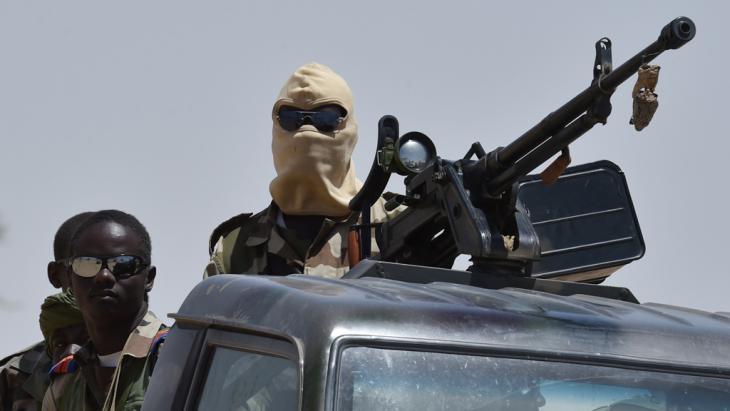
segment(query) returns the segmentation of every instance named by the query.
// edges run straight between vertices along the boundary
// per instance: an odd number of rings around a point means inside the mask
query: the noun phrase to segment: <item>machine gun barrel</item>
[[[497,194],[517,179],[534,169],[591,128],[596,123],[588,124],[588,119],[574,121],[580,115],[590,109],[595,102],[602,94],[609,95],[622,83],[631,77],[644,64],[649,62],[668,49],[677,49],[692,40],[697,30],[692,20],[686,17],[678,17],[665,26],[661,31],[658,39],[625,62],[605,75],[598,78],[587,88],[562,106],[548,115],[541,121],[511,143],[497,152],[496,161],[503,168],[487,186],[492,194]],[[562,132],[563,137],[543,147],[543,143],[551,137]],[[572,128],[571,133],[563,132],[567,128]],[[533,154],[528,157],[523,161],[528,154]],[[531,153],[539,150],[539,153]]]
[[[351,266],[369,255],[363,243],[368,244],[372,226],[365,217],[376,200],[381,197],[392,172],[405,176],[406,195],[391,195],[385,207],[402,204],[408,206],[392,219],[378,224],[379,260],[449,268],[459,254],[471,255],[472,265],[468,271],[502,275],[527,276],[541,255],[540,236],[530,219],[529,212],[519,194],[517,181],[599,123],[605,123],[611,111],[610,96],[619,85],[628,79],[644,65],[666,50],[678,48],[693,39],[696,29],[690,18],[680,17],[664,26],[658,39],[614,70],[612,68],[610,39],[602,38],[596,44],[596,54],[591,85],[506,147],[486,152],[479,143],[473,144],[464,157],[455,161],[439,158],[433,143],[424,133],[412,132],[399,136],[397,118],[385,115],[378,124],[378,145],[370,172],[362,189],[349,204],[350,210],[362,212],[364,222],[350,233],[351,250],[359,248],[360,254],[351,259]],[[557,162],[553,170],[558,170],[564,162]]]

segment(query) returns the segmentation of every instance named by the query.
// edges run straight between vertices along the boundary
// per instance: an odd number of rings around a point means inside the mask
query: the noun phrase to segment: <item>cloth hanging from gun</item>
[[[657,94],[655,93],[660,67],[657,65],[651,65],[645,64],[639,68],[637,81],[632,92],[633,104],[633,114],[630,122],[638,132],[648,126],[658,106]]]

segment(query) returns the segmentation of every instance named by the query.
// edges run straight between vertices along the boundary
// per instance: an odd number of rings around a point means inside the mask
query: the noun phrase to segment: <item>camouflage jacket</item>
[[[48,372],[51,365],[51,361],[46,352],[45,342],[40,342],[20,352],[0,360],[0,406],[2,410],[11,410],[15,411],[24,410],[30,411],[35,410],[40,410],[43,397],[49,383]]]
[[[336,220],[325,218],[318,235],[310,245],[302,244],[291,231],[284,226],[279,209],[273,201],[268,208],[256,214],[242,214],[227,221],[214,230],[210,240],[210,261],[205,270],[204,277],[225,273],[232,274],[256,274],[283,275],[297,273],[333,278],[340,278],[349,270],[348,251],[348,235],[350,227],[358,222],[358,213],[352,213],[344,219]],[[384,201],[380,201],[372,208],[371,217],[373,222],[382,221],[392,218],[399,210],[387,213],[383,207]],[[377,245],[374,240],[371,246],[374,253],[378,251]]]
[[[102,393],[86,380],[86,375],[93,375],[93,367],[99,365],[92,343],[88,344],[72,356],[67,357],[51,368],[52,380],[43,401],[43,410],[62,411],[66,410],[83,411],[100,409],[104,411],[125,411],[140,410],[157,356],[159,348],[167,331],[166,327],[152,312],[148,311],[141,322],[129,336],[123,348],[110,385],[108,392]]]

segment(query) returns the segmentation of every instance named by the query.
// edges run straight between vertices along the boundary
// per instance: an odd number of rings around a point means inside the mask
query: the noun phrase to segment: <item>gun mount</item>
[[[412,132],[399,136],[399,124],[394,116],[385,116],[379,121],[377,152],[364,187],[350,203],[350,209],[362,212],[363,223],[355,229],[359,231],[360,257],[369,258],[371,225],[369,219],[369,209],[382,194],[392,172],[405,176],[406,194],[392,196],[385,206],[391,209],[403,205],[408,207],[393,220],[382,223],[377,230],[380,260],[385,261],[434,267],[450,268],[458,254],[471,255],[471,272],[523,276],[530,275],[532,263],[540,257],[540,242],[523,203],[518,198],[518,181],[559,152],[563,154],[549,168],[551,176],[543,176],[545,181],[554,181],[564,171],[569,161],[568,146],[598,123],[605,124],[611,111],[610,97],[618,86],[664,51],[679,48],[694,38],[697,29],[690,18],[679,17],[663,27],[657,40],[614,69],[612,63],[610,39],[602,38],[597,42],[592,82],[588,87],[509,144],[487,153],[479,143],[474,143],[463,158],[454,161],[438,158],[433,142],[422,133]]]

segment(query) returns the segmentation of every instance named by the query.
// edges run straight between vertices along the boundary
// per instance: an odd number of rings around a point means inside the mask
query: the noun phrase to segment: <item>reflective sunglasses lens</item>
[[[102,260],[98,258],[92,257],[77,257],[72,260],[71,266],[74,273],[79,276],[87,278],[93,277],[101,270],[102,264]]]
[[[281,110],[277,117],[280,125],[284,130],[289,131],[296,131],[302,124],[302,117],[301,112],[297,111],[285,110]]]
[[[141,262],[137,257],[131,256],[116,256],[118,257],[108,258],[107,263],[108,268],[115,276],[124,275],[129,275],[136,274],[139,269]]]
[[[311,114],[312,124],[319,130],[323,132],[329,132],[333,131],[339,125],[340,121],[340,115],[336,113],[329,111],[323,111],[321,112],[316,112]]]

